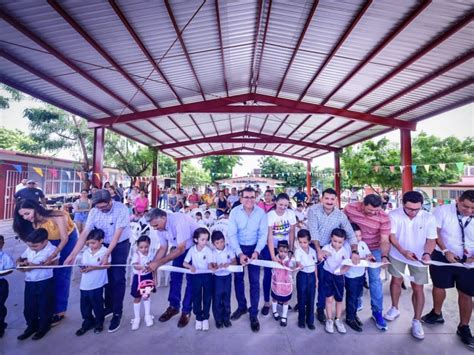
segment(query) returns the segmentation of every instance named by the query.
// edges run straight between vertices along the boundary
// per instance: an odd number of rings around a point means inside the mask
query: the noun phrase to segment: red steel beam
[[[204,92],[198,77],[195,69],[193,65],[188,51],[183,39],[181,31],[178,26],[177,22],[171,7],[169,0],[164,0],[165,4],[169,17],[172,22],[173,26],[186,58],[189,65],[195,78],[197,84],[204,101],[206,101],[205,93]]]
[[[191,156],[188,156],[184,159],[192,159],[201,158],[206,156],[221,155],[253,155],[251,156],[260,155],[270,155],[279,156],[292,159],[298,160],[307,161],[307,159],[295,157],[294,156],[268,151],[246,147],[241,147],[237,148],[234,148],[221,150],[217,150],[200,154],[196,154]]]
[[[291,99],[279,98],[261,94],[243,94],[225,98],[221,98],[200,102],[149,110],[132,114],[126,114],[116,117],[111,117],[94,120],[89,120],[91,124],[105,126],[116,123],[122,123],[161,116],[182,113],[232,113],[255,114],[268,113],[281,114],[285,113],[326,114],[343,117],[358,121],[362,121],[395,128],[404,128],[413,130],[417,127],[415,123],[396,119],[389,117],[385,117],[344,109],[335,108],[323,105],[296,101]],[[229,104],[238,103],[253,100],[269,103],[277,106],[259,106],[251,105],[229,106]]]
[[[255,34],[253,50],[252,55],[252,60],[250,69],[249,90],[250,94],[253,90],[252,91],[252,86],[254,79],[254,75],[256,56],[258,44],[258,39],[260,31],[260,28],[262,24],[262,16],[264,3],[263,0],[258,0],[258,7],[255,28]]]
[[[135,42],[153,67],[159,74],[163,79],[169,88],[172,92],[179,103],[181,104],[184,103],[166,76],[160,68],[158,64],[145,46],[142,41],[125,16],[117,4],[115,0],[109,0],[109,3]]]
[[[314,143],[317,143],[321,141],[331,135],[346,127],[351,124],[352,124],[352,121],[349,121],[341,125],[332,131],[329,132],[316,140]]]
[[[130,104],[89,74],[53,47],[36,35],[17,20],[9,15],[3,10],[0,13],[0,17],[7,22],[13,27],[48,52],[57,59],[76,72],[80,75],[126,107],[133,112],[137,112],[137,110]]]
[[[112,111],[111,111],[95,102],[91,100],[79,93],[71,89],[65,85],[49,76],[43,72],[33,67],[17,58],[0,48],[0,56],[4,58],[27,71],[42,79],[46,81],[52,85],[66,92],[72,96],[99,110],[103,112],[107,115],[113,115]],[[82,117],[87,117],[86,115]]]
[[[302,140],[306,139],[308,137],[318,130],[319,129],[334,119],[334,117],[330,117],[324,121],[309,132],[303,137],[300,139]],[[293,153],[294,154],[296,154],[305,149],[306,148],[302,148]],[[286,152],[293,147],[289,147],[283,152]]]
[[[338,42],[334,47],[315,73],[308,84],[303,91],[298,100],[301,101],[307,93],[309,89],[314,83],[317,78],[329,63],[335,55],[339,49],[352,32],[360,20],[373,2],[372,0],[365,1],[365,3],[343,35],[341,37]]]
[[[416,102],[416,103],[398,111],[395,113],[397,116],[401,116],[415,109],[428,104],[443,97],[459,90],[470,85],[474,84],[474,78],[470,78],[452,86],[447,89],[440,92],[423,100]]]
[[[136,126],[135,124],[131,123],[126,123],[126,125],[137,131],[151,139],[152,141],[156,141],[157,142],[161,145],[165,144],[164,143],[148,133],[142,129]]]
[[[404,193],[413,190],[413,184],[412,161],[412,152],[411,135],[411,131],[407,130],[400,130],[400,150],[401,156],[402,174],[402,193]]]
[[[355,131],[349,133],[329,143],[329,145],[332,145],[343,140],[356,135],[359,133],[367,130],[374,126],[376,126],[372,124],[369,124],[369,125],[361,127]]]
[[[414,20],[431,2],[431,0],[427,1],[423,0],[402,22],[402,23],[393,30],[386,38],[382,40],[380,44],[364,59],[340,82],[322,102],[321,104],[326,104],[337,91],[338,91],[350,80],[368,63],[378,54]]]
[[[394,95],[368,110],[367,113],[371,113],[375,112],[381,108],[398,99],[412,91],[417,89],[436,78],[442,75],[470,60],[474,57],[474,53],[471,49],[471,51],[454,60],[442,67],[437,69],[437,70],[424,78],[418,81]]]
[[[421,49],[417,51],[400,65],[375,83],[344,106],[345,109],[348,109],[363,98],[384,84],[404,70],[437,47],[452,36],[469,24],[473,20],[474,16],[471,12],[468,16],[465,16],[462,20],[458,21],[452,26]]]
[[[265,24],[263,35],[261,48],[260,55],[258,62],[258,65],[256,64],[257,75],[254,84],[254,88],[253,92],[256,93],[259,80],[260,71],[261,65],[263,59],[263,55],[266,42],[266,38],[269,26],[269,22],[271,13],[272,4],[272,0],[269,0],[268,10],[266,19]]]
[[[152,97],[138,84],[133,80],[130,76],[109,54],[93,39],[91,35],[74,20],[56,0],[48,0],[48,4],[78,33],[79,33],[84,40],[85,40],[113,67],[133,86],[145,96],[156,108],[160,107],[153,97]]]
[[[416,118],[413,121],[419,122],[420,121],[436,116],[452,110],[459,108],[466,105],[474,103],[474,98],[470,97],[465,99],[441,108],[428,113],[428,114],[423,115]]]
[[[146,146],[150,146],[149,144],[137,138],[132,136],[127,133],[123,133],[123,132],[113,127],[107,127],[107,129],[114,132],[119,135],[123,136],[129,139],[137,142],[141,144]]]
[[[286,79],[288,73],[293,63],[299,49],[304,39],[306,33],[312,20],[317,7],[319,2],[319,0],[314,0],[311,8],[307,18],[297,42],[289,62],[283,76],[277,89],[276,96],[278,97],[280,93]]]
[[[267,114],[264,120],[263,124],[262,124],[260,129],[259,132],[261,134],[264,128],[269,117],[269,114]]]
[[[333,151],[337,149],[329,146],[314,144],[313,143],[273,136],[271,135],[260,134],[255,132],[242,131],[229,134],[215,136],[211,137],[206,137],[199,139],[163,145],[158,148],[163,149],[168,149],[182,146],[206,143],[251,143],[249,144],[258,143],[269,143],[267,144],[278,143],[299,145],[331,151]],[[251,137],[249,138],[243,138],[243,136]]]
[[[216,19],[217,23],[218,32],[221,58],[223,69],[223,77],[227,98],[229,95],[226,68],[224,50],[223,40],[222,35],[221,24],[219,6],[219,0],[215,0]]]

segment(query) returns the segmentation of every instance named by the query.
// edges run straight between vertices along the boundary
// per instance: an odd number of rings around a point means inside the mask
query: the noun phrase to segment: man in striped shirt
[[[388,255],[390,248],[390,242],[389,238],[391,225],[389,216],[382,210],[382,198],[374,193],[366,196],[362,202],[356,202],[348,204],[344,210],[351,223],[355,223],[359,225],[362,233],[362,239],[368,246],[373,256],[379,261],[384,261],[388,262]],[[382,330],[387,330],[387,325],[382,315],[383,309],[383,294],[382,283],[380,277],[380,268],[368,268],[369,280],[369,286],[371,299],[372,317],[377,327]]]

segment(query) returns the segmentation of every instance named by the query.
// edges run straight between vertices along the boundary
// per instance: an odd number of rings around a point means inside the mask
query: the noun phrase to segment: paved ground
[[[163,354],[285,354],[320,354],[339,353],[368,355],[373,354],[473,354],[458,339],[455,333],[458,317],[456,292],[451,289],[448,293],[448,299],[443,310],[446,321],[445,325],[425,326],[426,340],[418,341],[409,334],[412,315],[410,297],[410,291],[403,291],[400,318],[390,324],[387,333],[377,330],[370,319],[370,309],[366,306],[359,316],[365,324],[363,333],[357,333],[348,328],[348,334],[327,334],[320,324],[315,331],[299,329],[296,324],[298,315],[290,311],[288,327],[283,328],[270,317],[264,318],[260,317],[261,331],[257,334],[252,333],[247,318],[241,318],[229,329],[216,329],[211,319],[211,329],[207,332],[195,332],[193,321],[184,329],[177,329],[178,316],[166,323],[157,323],[151,328],[142,327],[137,331],[131,332],[129,322],[133,313],[131,296],[126,295],[124,306],[124,315],[121,328],[114,334],[103,333],[98,335],[91,332],[81,337],[77,337],[73,334],[80,327],[79,292],[77,276],[73,281],[70,300],[70,309],[65,320],[40,341],[28,340],[21,342],[15,338],[24,330],[25,324],[22,314],[24,281],[22,274],[18,272],[8,276],[10,284],[10,296],[7,302],[9,326],[3,339],[0,340],[0,354],[32,354],[65,353],[69,355],[122,354],[146,354],[151,352]],[[5,250],[16,258],[24,249],[24,244],[14,239],[10,224],[0,224],[0,233],[7,237]],[[160,287],[152,300],[152,309],[157,316],[166,308],[168,287]],[[432,309],[431,286],[426,287],[426,300],[425,311]],[[390,300],[387,281],[384,287],[384,308],[390,307]],[[369,306],[369,295],[365,290],[364,303]],[[474,320],[470,326],[474,331]],[[296,303],[296,293],[292,304]]]

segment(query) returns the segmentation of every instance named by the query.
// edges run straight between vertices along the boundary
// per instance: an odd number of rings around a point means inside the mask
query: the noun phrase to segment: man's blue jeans
[[[170,287],[168,300],[170,306],[179,310],[181,303],[181,296],[183,277],[183,273],[170,272]],[[186,274],[186,286],[184,298],[182,304],[182,312],[190,315],[192,308],[192,283],[190,274]],[[183,267],[183,263],[186,256],[189,250],[189,248],[180,256],[173,260],[172,265],[176,267]]]
[[[371,306],[372,312],[383,312],[383,287],[381,277],[380,279],[381,268],[367,268],[369,279],[369,288],[371,299]],[[381,262],[381,249],[371,251],[372,255],[375,257],[377,262]]]
[[[260,292],[260,267],[253,265],[247,265],[250,288],[250,317],[253,318],[257,317]],[[238,304],[238,309],[243,310],[247,310],[247,301],[245,297],[244,276],[244,272],[235,273],[234,282],[236,296]],[[241,248],[244,255],[248,256],[250,258],[255,250],[256,245],[248,246],[240,245]],[[238,257],[237,258],[238,263],[240,266],[240,261]]]

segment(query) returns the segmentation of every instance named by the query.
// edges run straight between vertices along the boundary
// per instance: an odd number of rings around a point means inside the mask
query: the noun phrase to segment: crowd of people
[[[157,200],[158,208],[152,208],[145,190],[134,187],[127,189],[109,184],[101,189],[84,190],[72,206],[72,212],[44,208],[44,197],[35,190],[18,193],[13,229],[26,244],[26,250],[15,263],[6,253],[0,252],[0,270],[13,271],[14,266],[25,273],[24,314],[27,327],[17,339],[40,339],[55,325],[60,323],[67,313],[72,267],[81,267],[80,304],[83,321],[75,335],[80,336],[91,330],[98,334],[104,329],[104,318],[111,316],[108,331],[115,332],[121,326],[126,285],[126,268],[129,261],[132,235],[130,222],[146,223],[151,229],[150,233],[135,239],[131,261],[133,280],[130,291],[133,301],[132,331],[140,328],[142,303],[145,326],[154,326],[151,303],[156,285],[155,272],[163,265],[170,264],[177,268],[171,273],[167,308],[158,320],[164,323],[179,314],[178,327],[185,327],[195,313],[195,330],[209,331],[211,308],[216,328],[226,328],[248,313],[251,331],[260,331],[259,316],[271,316],[283,327],[289,326],[288,315],[295,285],[298,302],[292,306],[298,313],[297,327],[313,330],[317,319],[328,333],[346,333],[346,325],[358,333],[364,330],[357,313],[362,309],[363,286],[366,281],[370,294],[370,309],[375,326],[383,331],[388,331],[388,323],[399,317],[402,285],[409,282],[412,289],[413,316],[410,333],[417,339],[424,339],[423,324],[440,324],[444,322],[442,309],[447,289],[455,287],[458,293],[459,319],[457,334],[463,343],[473,348],[474,342],[470,329],[474,288],[474,254],[474,190],[467,190],[453,204],[438,206],[432,214],[423,210],[423,195],[413,190],[404,193],[401,207],[387,213],[382,208],[382,197],[372,193],[339,209],[337,192],[329,187],[320,193],[315,188],[309,197],[300,187],[292,198],[284,192],[277,194],[269,187],[264,191],[252,187],[223,189],[214,194],[210,187],[200,196],[196,187],[189,193],[173,188],[161,189]],[[8,285],[5,278],[0,278],[0,336],[4,334]],[[391,276],[390,288],[391,307],[384,312],[381,271],[386,267]],[[425,302],[424,289],[430,276],[433,283],[433,309],[423,316]],[[210,228],[214,220],[226,220],[226,231]],[[150,247],[150,238],[159,238],[159,248],[153,253]],[[231,312],[232,281],[238,308]],[[248,278],[248,293],[244,280],[245,272]],[[184,275],[187,284],[182,293]],[[0,237],[0,251],[4,242]]]

